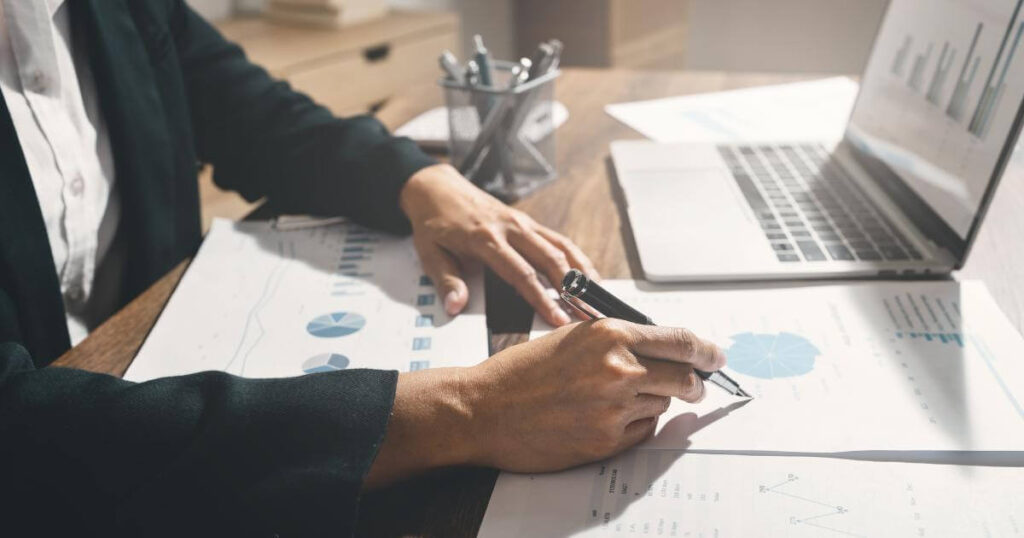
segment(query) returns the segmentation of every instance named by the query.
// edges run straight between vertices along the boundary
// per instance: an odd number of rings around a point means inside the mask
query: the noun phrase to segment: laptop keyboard
[[[783,262],[868,261],[892,261],[921,260],[922,256],[891,223],[863,194],[860,189],[832,159],[825,148],[815,144],[795,145],[722,145],[718,149],[759,222],[778,259]]]

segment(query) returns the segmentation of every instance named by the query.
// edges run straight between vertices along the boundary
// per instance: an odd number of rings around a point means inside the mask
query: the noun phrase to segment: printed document
[[[856,451],[1008,451],[1024,458],[1024,340],[1001,312],[983,285],[977,282],[888,282],[714,291],[681,291],[630,281],[604,281],[602,285],[661,325],[686,327],[721,346],[729,357],[726,372],[754,397],[750,402],[730,395],[708,383],[706,400],[694,406],[676,399],[661,420],[656,436],[643,445],[649,448],[750,452],[833,453]]]
[[[859,85],[845,76],[819,80],[625,103],[606,105],[605,112],[656,142],[728,143],[772,141],[837,140],[841,138],[852,110]]]
[[[672,537],[830,537],[989,536],[1010,537],[1024,534],[1024,496],[1017,494],[1024,479],[1024,468],[1013,468],[853,461],[840,459],[766,456],[706,455],[673,450],[633,449],[605,462],[582,466],[565,472],[543,475],[502,474],[497,481],[478,537],[482,538],[611,537],[657,536]]]
[[[482,273],[478,268],[466,275],[471,297],[466,312],[454,318],[448,317],[430,279],[424,275],[410,239],[386,235],[346,222],[288,230],[276,228],[272,222],[235,222],[216,220],[197,254],[124,378],[137,381],[214,369],[246,377],[283,377],[353,368],[393,369],[407,372],[432,367],[476,364],[488,357]]]

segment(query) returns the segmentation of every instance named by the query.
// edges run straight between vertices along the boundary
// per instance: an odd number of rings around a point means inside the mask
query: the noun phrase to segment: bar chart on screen
[[[1007,85],[1007,78],[1021,45],[1021,38],[1024,33],[1024,20],[1009,26],[999,40],[999,49],[992,58],[987,77],[967,126],[969,132],[978,137],[984,137],[991,122],[993,113],[998,107]],[[908,87],[917,92],[922,92],[927,68],[933,70],[925,94],[927,100],[937,106],[942,106],[945,83],[960,49],[948,39],[943,42],[941,52],[936,62],[931,62],[935,42],[929,42],[925,50],[916,55],[907,81]],[[963,121],[967,96],[973,86],[982,58],[975,53],[979,38],[985,29],[984,22],[978,22],[967,49],[956,85],[945,109],[948,116],[957,121]],[[902,77],[904,64],[915,40],[913,36],[907,35],[899,49],[895,51],[892,72],[893,76]],[[1018,1],[1016,8],[1018,12],[1022,3]]]
[[[935,0],[940,7],[927,2],[892,2],[863,79],[858,104],[852,116],[849,130],[853,142],[881,159],[914,189],[961,237],[966,237],[1019,115],[1024,97],[1024,1],[976,0],[965,1]]]

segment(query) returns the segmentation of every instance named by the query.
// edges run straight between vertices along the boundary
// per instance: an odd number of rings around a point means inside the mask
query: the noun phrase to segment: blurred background
[[[531,51],[540,38],[558,37],[567,43],[565,62],[570,65],[615,66],[674,69],[856,74],[861,71],[887,0],[391,0],[378,2],[396,10],[447,11],[459,17],[461,50],[470,50],[470,37],[477,32],[485,36],[490,51],[499,57],[508,58]],[[215,22],[262,11],[272,0],[188,0],[197,10]],[[299,4],[312,4],[318,0],[294,0]]]
[[[556,37],[565,43],[562,66],[655,70],[693,70],[738,73],[789,74],[803,76],[861,73],[887,0],[186,0],[258,63],[341,116],[377,112],[404,92],[435,91],[439,77],[438,54],[449,48],[463,61],[473,52],[472,35],[481,33],[493,58],[512,60],[533,55],[538,43]],[[214,216],[237,217],[246,214],[256,206],[214,186],[208,166],[199,179],[205,228]],[[399,105],[390,112],[411,116],[423,110],[403,110]]]

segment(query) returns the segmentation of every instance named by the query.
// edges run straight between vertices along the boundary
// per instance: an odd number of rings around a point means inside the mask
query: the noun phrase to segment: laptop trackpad
[[[774,263],[774,255],[745,200],[728,171],[722,168],[706,168],[670,171],[632,172],[626,192],[630,217],[645,272],[651,277],[687,275],[723,275],[749,273],[753,265],[763,266]]]

